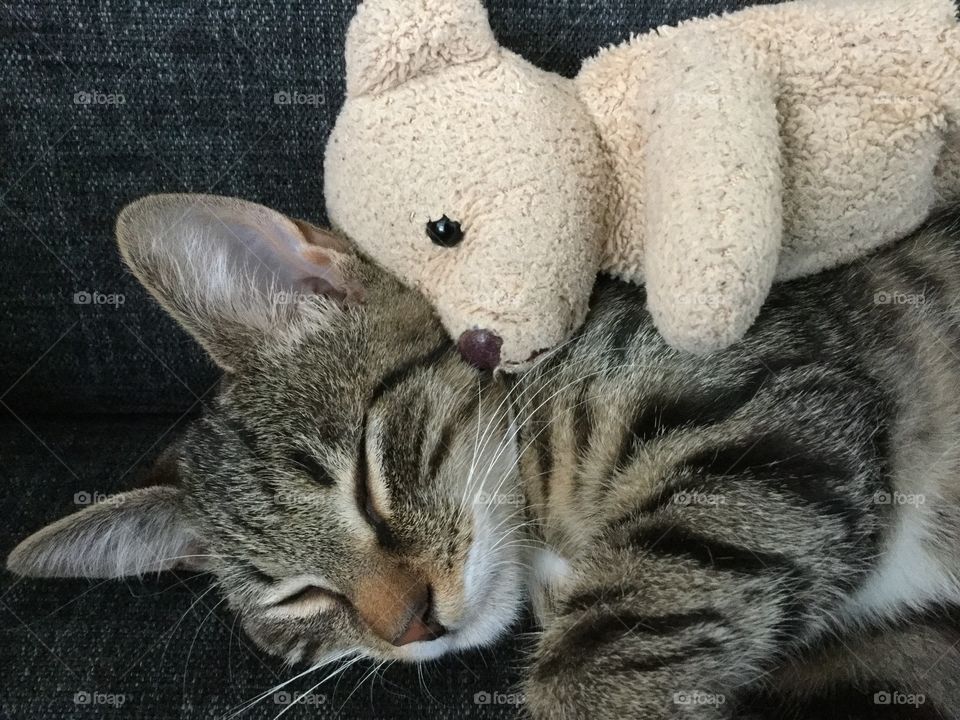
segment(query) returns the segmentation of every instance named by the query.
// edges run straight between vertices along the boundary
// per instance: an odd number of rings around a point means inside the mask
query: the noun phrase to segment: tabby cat
[[[168,480],[63,518],[26,539],[9,555],[8,568],[21,575],[116,577],[183,567],[211,571],[252,639],[293,663],[317,664],[358,655],[420,662],[465,648],[489,645],[509,631],[528,598],[542,623],[525,682],[526,709],[537,718],[733,718],[785,697],[774,719],[802,706],[810,692],[841,680],[861,692],[880,690],[872,718],[912,697],[924,717],[959,716],[957,637],[949,623],[960,577],[960,256],[956,215],[936,220],[916,235],[860,264],[778,287],[745,342],[708,358],[689,357],[664,345],[644,309],[644,290],[608,279],[599,281],[583,332],[515,379],[485,375],[463,364],[423,297],[371,266],[334,235],[247,202],[207,196],[154,196],[126,208],[118,222],[119,247],[134,273],[225,370],[220,392],[162,461],[158,473]]]

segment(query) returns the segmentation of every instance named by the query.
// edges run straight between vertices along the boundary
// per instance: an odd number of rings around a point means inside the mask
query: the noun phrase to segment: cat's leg
[[[748,423],[706,447],[680,454],[653,496],[604,498],[611,510],[593,548],[572,562],[570,577],[557,597],[535,651],[526,690],[528,706],[537,718],[731,718],[738,694],[775,670],[786,654],[819,633],[873,568],[892,507],[875,502],[876,493],[890,491],[877,440],[878,417],[850,385],[829,386],[824,378],[819,389],[806,380],[807,392],[791,400],[791,392],[771,394]],[[613,494],[646,484],[635,479],[654,470],[648,449],[609,486]]]
[[[556,614],[539,641],[527,691],[529,705],[538,717],[728,718],[738,687],[752,682],[773,668],[779,650],[806,633],[818,616],[831,606],[847,580],[859,572],[840,552],[823,556],[831,539],[818,533],[814,516],[785,532],[792,523],[777,514],[784,511],[774,499],[746,495],[734,499],[732,489],[725,496],[732,509],[750,502],[759,502],[758,509],[770,513],[768,527],[747,527],[747,514],[729,518],[729,528],[718,532],[711,522],[682,521],[677,515],[654,517],[628,515],[612,526],[592,557],[573,566],[573,582],[557,603]]]

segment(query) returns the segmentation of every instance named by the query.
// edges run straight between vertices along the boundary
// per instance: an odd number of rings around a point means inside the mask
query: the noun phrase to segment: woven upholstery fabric
[[[185,419],[196,414],[217,380],[217,370],[122,268],[112,237],[113,220],[123,204],[151,192],[206,192],[239,196],[323,223],[322,151],[343,94],[343,37],[356,0],[248,0],[197,2],[167,0],[13,0],[0,5],[0,227],[4,261],[0,281],[0,451],[5,521],[0,524],[0,556],[30,532],[99,495],[131,487]],[[17,582],[3,570],[0,580],[0,718],[220,718],[294,673],[253,649],[201,575],[122,582]],[[510,700],[522,661],[522,642],[517,640],[483,652],[444,660],[423,669],[423,686],[415,669],[395,666],[361,683],[371,666],[360,664],[319,688],[283,717],[498,718],[518,715]],[[491,20],[500,42],[546,68],[571,75],[594,50],[655,26],[741,7],[739,0],[489,0]],[[270,696],[240,717],[274,718],[290,696]],[[284,690],[305,692],[318,678],[299,680]],[[501,702],[475,703],[476,693],[500,694]],[[297,103],[277,103],[278,93],[297,94]]]

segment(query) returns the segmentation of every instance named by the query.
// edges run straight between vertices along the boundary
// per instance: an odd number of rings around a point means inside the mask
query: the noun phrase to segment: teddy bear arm
[[[753,52],[735,43],[693,39],[695,47],[685,46],[653,86],[658,99],[649,112],[651,127],[643,154],[644,174],[649,190],[644,210],[646,231],[644,259],[649,308],[663,336],[675,347],[700,354],[718,350],[739,339],[752,324],[773,282],[780,250],[782,231],[782,199],[780,134],[773,83]]]

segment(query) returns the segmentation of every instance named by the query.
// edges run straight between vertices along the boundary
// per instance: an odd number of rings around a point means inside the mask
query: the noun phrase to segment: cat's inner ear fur
[[[115,495],[46,526],[23,541],[13,550],[7,560],[7,568],[15,574],[31,577],[67,577],[112,578],[141,575],[174,569],[197,570],[205,567],[207,556],[199,539],[187,522],[181,507],[181,489],[169,486],[154,486]]]
[[[197,338],[218,364],[233,371],[239,355],[269,339],[282,340],[303,331],[312,298],[319,295],[341,302],[360,301],[363,291],[343,270],[353,256],[346,241],[305,222],[292,220],[263,206],[242,200],[206,195],[151,195],[127,206],[119,215],[116,230],[121,253],[135,275],[172,315]]]

